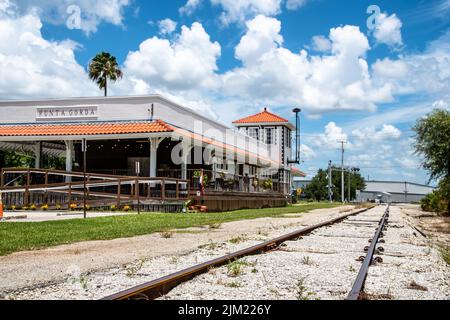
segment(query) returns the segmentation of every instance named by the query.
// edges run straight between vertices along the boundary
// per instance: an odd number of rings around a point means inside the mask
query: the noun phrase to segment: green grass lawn
[[[84,219],[30,223],[0,223],[0,257],[14,252],[39,249],[64,244],[94,240],[108,240],[149,234],[168,230],[211,225],[234,221],[270,217],[275,217],[290,213],[302,213],[316,209],[336,207],[340,204],[318,203],[312,203],[302,206],[291,206],[283,208],[275,208],[255,210],[241,210],[232,212],[197,214],[173,214],[151,213],[138,215],[94,218],[83,220]]]

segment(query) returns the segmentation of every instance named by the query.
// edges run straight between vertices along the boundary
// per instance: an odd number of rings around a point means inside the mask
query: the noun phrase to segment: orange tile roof
[[[293,167],[291,167],[291,171],[293,175],[293,176],[302,177],[306,177],[307,175],[303,172],[297,168]]]
[[[288,120],[274,114],[270,112],[265,108],[263,112],[232,122],[235,124],[258,123],[289,123],[289,121]]]
[[[40,136],[73,136],[96,135],[125,134],[150,133],[172,132],[175,130],[170,126],[161,120],[157,120],[152,122],[148,121],[142,122],[108,122],[90,123],[68,124],[40,124],[18,125],[0,125],[0,137]]]

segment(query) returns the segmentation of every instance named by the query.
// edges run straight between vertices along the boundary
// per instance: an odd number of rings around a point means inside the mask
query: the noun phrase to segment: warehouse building
[[[361,191],[357,191],[357,198],[359,202],[380,200],[384,202],[401,203],[419,203],[427,195],[433,192],[435,188],[425,185],[408,182],[384,181],[367,181],[365,190]]]

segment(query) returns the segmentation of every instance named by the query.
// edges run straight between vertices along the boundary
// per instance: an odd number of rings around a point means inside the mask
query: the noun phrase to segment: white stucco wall
[[[171,125],[203,136],[207,138],[212,138],[219,142],[226,143],[254,153],[258,153],[262,157],[280,162],[276,152],[271,152],[268,146],[238,131],[210,119],[187,108],[177,104],[159,95],[138,97],[111,97],[58,99],[26,101],[0,101],[0,125],[44,123],[48,122],[55,123],[64,123],[83,122],[87,121],[73,118],[62,120],[37,120],[37,108],[61,108],[81,106],[97,106],[99,116],[88,121],[137,121],[150,120],[152,106],[153,104],[153,119],[159,119]],[[0,138],[0,140],[7,141],[7,138]]]

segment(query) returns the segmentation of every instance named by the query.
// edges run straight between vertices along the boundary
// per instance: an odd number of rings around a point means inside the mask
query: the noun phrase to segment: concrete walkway
[[[4,222],[40,222],[51,221],[66,220],[81,219],[84,217],[83,212],[75,211],[77,212],[61,211],[20,211],[16,212],[4,212]],[[87,218],[93,218],[115,216],[134,215],[137,213],[113,212],[87,212]]]

